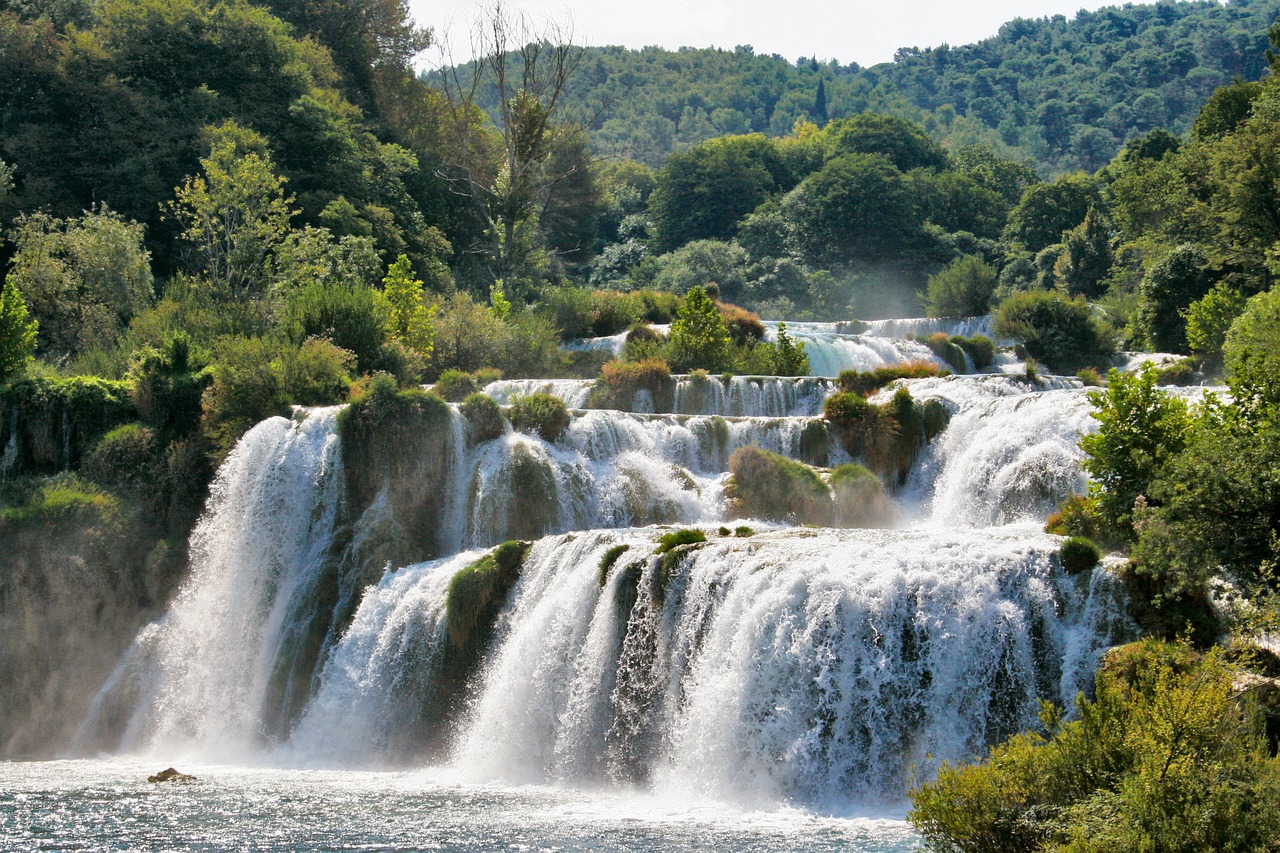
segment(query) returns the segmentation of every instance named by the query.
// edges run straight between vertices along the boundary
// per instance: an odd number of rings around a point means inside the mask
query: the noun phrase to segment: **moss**
[[[1101,549],[1090,539],[1080,536],[1073,536],[1065,541],[1061,546],[1059,554],[1062,568],[1070,574],[1076,574],[1089,571],[1101,561],[1102,555]]]
[[[922,342],[936,355],[942,359],[956,371],[965,372],[967,368],[965,351],[957,344],[953,338],[948,337],[945,333],[940,332],[931,335]]]
[[[432,390],[448,402],[459,402],[480,390],[480,384],[473,375],[457,369],[450,369],[441,373]]]
[[[523,561],[531,543],[522,541],[507,541],[455,574],[448,587],[446,602],[446,626],[450,642],[460,648],[474,648],[486,644],[495,622],[512,588],[518,580]]]
[[[744,447],[734,452],[730,460],[731,477],[726,489],[734,515],[801,524],[824,526],[830,523],[832,507],[830,490],[813,468],[782,456],[756,447]]]
[[[560,438],[569,425],[571,417],[565,404],[560,398],[550,394],[538,392],[527,394],[521,394],[514,397],[511,402],[509,418],[514,428],[521,431],[538,435],[548,442],[555,442]]]
[[[132,389],[129,382],[105,380],[93,377],[72,377],[58,380],[29,379],[9,384],[0,389],[0,448],[16,437],[17,454],[11,473],[49,474],[77,467],[102,436],[116,427],[136,419],[130,393]]]
[[[51,532],[71,528],[96,528],[104,532],[122,532],[124,508],[120,499],[102,488],[74,474],[62,474],[37,482],[17,499],[12,489],[6,496],[7,506],[0,510],[0,521],[9,533],[40,528]]]
[[[734,528],[734,535],[739,538],[748,538],[754,535],[755,531],[750,526],[741,525]]]
[[[981,371],[989,368],[994,364],[996,348],[993,342],[987,337],[980,335],[971,337],[953,336],[950,341],[961,348],[969,357],[975,370]]]
[[[610,572],[621,556],[631,548],[628,544],[621,544],[612,547],[603,554],[599,563],[598,580],[600,587],[605,586]]]
[[[647,391],[652,399],[657,412],[669,411],[673,408],[675,383],[672,378],[668,364],[660,358],[652,357],[633,361],[615,359],[604,364],[589,400],[591,408],[606,408],[630,411],[635,408],[636,394],[642,390]]]
[[[476,443],[493,439],[502,435],[505,429],[505,420],[497,403],[490,397],[485,394],[477,392],[467,396],[460,405],[460,410],[470,426],[472,438]]]
[[[664,534],[660,537],[658,546],[654,553],[658,555],[663,555],[680,546],[685,545],[706,542],[706,536],[702,531],[694,528],[684,528]]]
[[[1159,386],[1180,386],[1192,384],[1196,379],[1196,375],[1200,365],[1199,359],[1194,358],[1182,358],[1172,364],[1156,369],[1156,381]]]
[[[800,457],[805,463],[819,467],[825,467],[829,464],[830,444],[830,437],[826,421],[814,419],[806,423],[800,435]]]
[[[930,442],[944,431],[948,425],[952,414],[940,400],[932,399],[922,404],[924,434],[926,442]]]

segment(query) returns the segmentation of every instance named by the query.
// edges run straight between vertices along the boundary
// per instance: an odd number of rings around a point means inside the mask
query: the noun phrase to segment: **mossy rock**
[[[132,386],[127,382],[106,380],[95,377],[72,377],[58,380],[25,379],[0,388],[0,447],[7,447],[12,440],[16,449],[8,474],[51,474],[77,467],[104,434],[137,418],[131,399]]]
[[[474,375],[456,369],[450,369],[442,372],[433,387],[433,391],[448,402],[461,402],[469,396],[479,391],[481,387]]]
[[[459,648],[472,648],[487,643],[489,636],[508,595],[518,579],[524,559],[532,543],[525,541],[507,541],[455,574],[448,587],[446,602],[446,627],[450,643]]]
[[[658,559],[655,575],[652,580],[651,593],[654,602],[659,605],[665,602],[672,577],[682,562],[694,551],[706,543],[706,535],[700,530],[693,528],[674,530],[662,535],[654,552]]]
[[[630,547],[628,544],[619,544],[608,549],[602,556],[598,566],[598,581],[600,586],[604,587],[607,582],[610,573],[614,566],[622,555],[628,551]]]
[[[754,447],[743,447],[734,452],[729,465],[732,475],[726,489],[733,515],[792,523],[827,526],[831,523],[832,505],[830,489],[813,468],[780,455]]]
[[[1098,545],[1088,538],[1081,536],[1074,536],[1067,539],[1062,545],[1059,552],[1060,561],[1063,568],[1068,574],[1078,574],[1090,571],[1102,560],[1102,552]]]
[[[834,505],[834,522],[836,526],[848,528],[867,528],[888,526],[894,522],[894,511],[885,496],[882,481],[867,468],[854,463],[839,466],[832,471],[830,481]]]
[[[830,460],[830,436],[826,421],[815,419],[807,422],[801,432],[799,444],[800,458],[807,464],[818,467],[826,467]]]

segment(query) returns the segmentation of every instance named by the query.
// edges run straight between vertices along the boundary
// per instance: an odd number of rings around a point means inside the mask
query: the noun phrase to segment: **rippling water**
[[[61,761],[0,764],[0,850],[426,850],[783,851],[860,851],[864,853],[907,853],[919,839],[898,816],[822,817],[784,807],[764,812],[741,811],[676,792],[657,795],[618,791],[597,793],[534,786],[513,788],[462,785],[437,772],[360,772],[180,766],[199,778],[193,783],[149,784],[144,779],[160,767],[113,759],[109,761]]]

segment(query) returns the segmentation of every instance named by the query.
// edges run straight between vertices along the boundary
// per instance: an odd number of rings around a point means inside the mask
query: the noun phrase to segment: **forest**
[[[1244,639],[1276,628],[1280,516],[1280,83],[1280,26],[1274,1],[1164,2],[1011,23],[978,45],[902,50],[892,64],[863,68],[731,51],[585,48],[557,42],[558,29],[515,18],[489,29],[484,59],[419,75],[412,64],[436,36],[410,19],[404,0],[5,0],[0,20],[0,537],[18,553],[99,553],[145,610],[161,606],[183,575],[188,539],[217,467],[251,426],[294,405],[358,404],[350,418],[382,418],[381,409],[461,402],[468,417],[501,429],[503,414],[475,394],[494,378],[597,377],[601,407],[677,373],[797,376],[810,372],[803,345],[763,322],[994,315],[993,335],[1015,343],[1028,368],[1094,385],[1099,431],[1081,440],[1092,485],[1049,521],[1087,568],[1116,553],[1146,640],[1109,665],[1072,717],[1046,707],[1043,731],[1014,736],[980,765],[952,768],[916,792],[913,819],[936,850],[1272,850],[1280,833],[1276,694],[1237,690],[1244,671],[1280,677],[1280,656]],[[855,375],[828,402],[826,420],[847,433],[890,423]],[[514,425],[549,436],[569,419],[563,401],[531,394],[507,413]],[[926,344],[951,363],[990,361],[990,340],[941,337]],[[1108,370],[1121,351],[1169,353],[1163,367],[1130,375]],[[571,340],[625,334],[622,354],[565,348]],[[1193,405],[1161,387],[1205,382],[1228,387]],[[905,399],[890,431],[921,415]],[[1150,734],[1158,726],[1183,726],[1169,741]]]

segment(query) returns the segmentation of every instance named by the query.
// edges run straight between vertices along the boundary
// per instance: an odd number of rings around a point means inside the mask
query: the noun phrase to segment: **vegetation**
[[[780,455],[754,447],[744,447],[734,451],[728,464],[732,475],[726,488],[733,514],[741,517],[817,526],[830,526],[832,513],[831,489],[813,468]]]
[[[509,416],[513,428],[526,432],[535,433],[548,442],[556,442],[568,427],[571,419],[568,409],[560,398],[550,394],[536,392],[518,395],[512,399]]]
[[[501,436],[505,430],[505,420],[497,403],[489,396],[477,392],[468,395],[461,403],[460,410],[470,426],[473,439],[477,442],[487,441]]]
[[[519,577],[520,570],[531,543],[519,541],[508,541],[456,573],[449,583],[445,607],[446,625],[450,641],[457,647],[483,647],[501,609]]]

